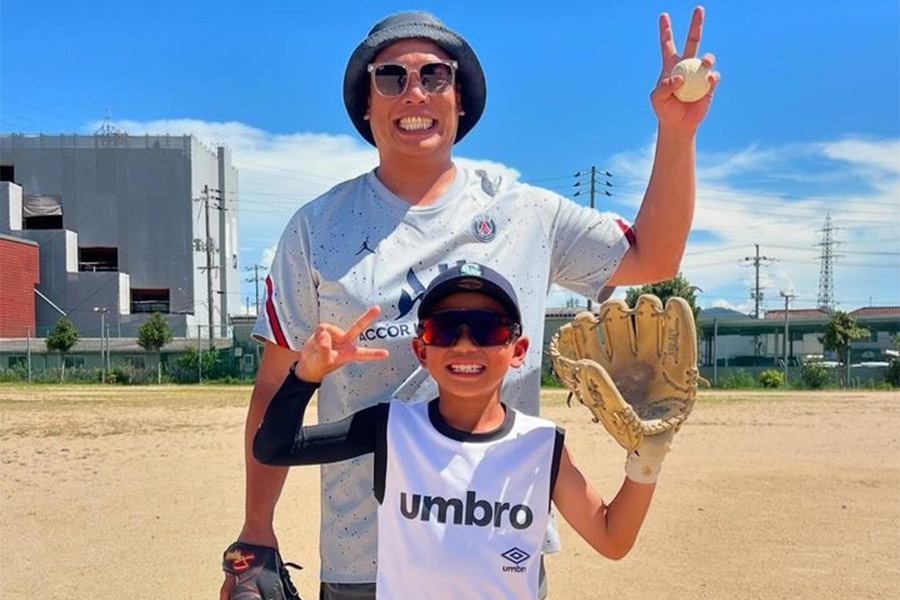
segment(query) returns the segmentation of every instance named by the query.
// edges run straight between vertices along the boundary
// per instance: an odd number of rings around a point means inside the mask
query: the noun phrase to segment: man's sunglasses
[[[469,338],[476,345],[481,347],[490,346],[507,345],[521,334],[521,326],[504,315],[485,310],[448,310],[435,313],[421,321],[417,327],[417,334],[424,344],[439,347],[451,347],[458,341],[462,327],[466,327]]]
[[[387,97],[395,97],[403,95],[406,91],[409,83],[409,73],[411,69],[406,64],[396,63],[374,63],[368,65],[368,70],[372,75],[373,86],[378,93]],[[438,61],[424,64],[413,70],[417,72],[421,86],[428,94],[440,94],[454,85],[456,71],[459,64],[455,61]]]

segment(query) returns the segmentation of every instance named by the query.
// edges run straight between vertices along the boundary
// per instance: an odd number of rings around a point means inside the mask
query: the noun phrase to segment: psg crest
[[[493,220],[486,214],[483,213],[478,215],[473,219],[472,226],[474,236],[480,241],[486,243],[492,241],[496,235],[496,226]]]

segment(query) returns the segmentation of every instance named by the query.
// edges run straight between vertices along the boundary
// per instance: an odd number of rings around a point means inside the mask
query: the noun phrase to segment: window
[[[65,358],[65,368],[83,368],[85,360],[84,356],[78,355],[67,355]]]
[[[124,358],[124,362],[130,366],[135,369],[145,369],[145,357],[142,355],[130,355],[125,357]]]
[[[49,229],[63,229],[63,214],[61,202],[61,197],[43,194],[28,194],[23,196],[23,213],[24,229],[40,230]]]
[[[15,169],[14,165],[0,165],[0,182],[15,182]]]
[[[145,289],[131,288],[131,313],[154,313],[152,312],[166,313],[170,312],[170,289]]]
[[[86,247],[84,248],[79,248],[79,271],[84,272],[113,271],[118,271],[118,256],[117,248],[93,247]]]
[[[9,355],[8,358],[8,368],[13,369],[19,368],[20,369],[25,369],[27,366],[27,355]]]

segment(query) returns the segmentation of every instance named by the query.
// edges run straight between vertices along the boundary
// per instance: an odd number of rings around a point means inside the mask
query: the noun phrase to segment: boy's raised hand
[[[301,356],[294,371],[301,380],[313,383],[318,383],[331,372],[350,362],[383,360],[390,355],[386,349],[358,348],[355,343],[360,334],[380,313],[379,306],[370,306],[346,331],[330,323],[321,323],[308,339],[301,350]]]

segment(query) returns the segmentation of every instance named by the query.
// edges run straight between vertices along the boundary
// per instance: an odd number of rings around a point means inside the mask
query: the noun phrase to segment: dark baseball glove
[[[235,542],[226,549],[223,558],[223,570],[235,577],[235,584],[228,595],[231,600],[301,600],[286,568],[288,566],[301,569],[299,565],[283,562],[277,549],[271,547]]]

